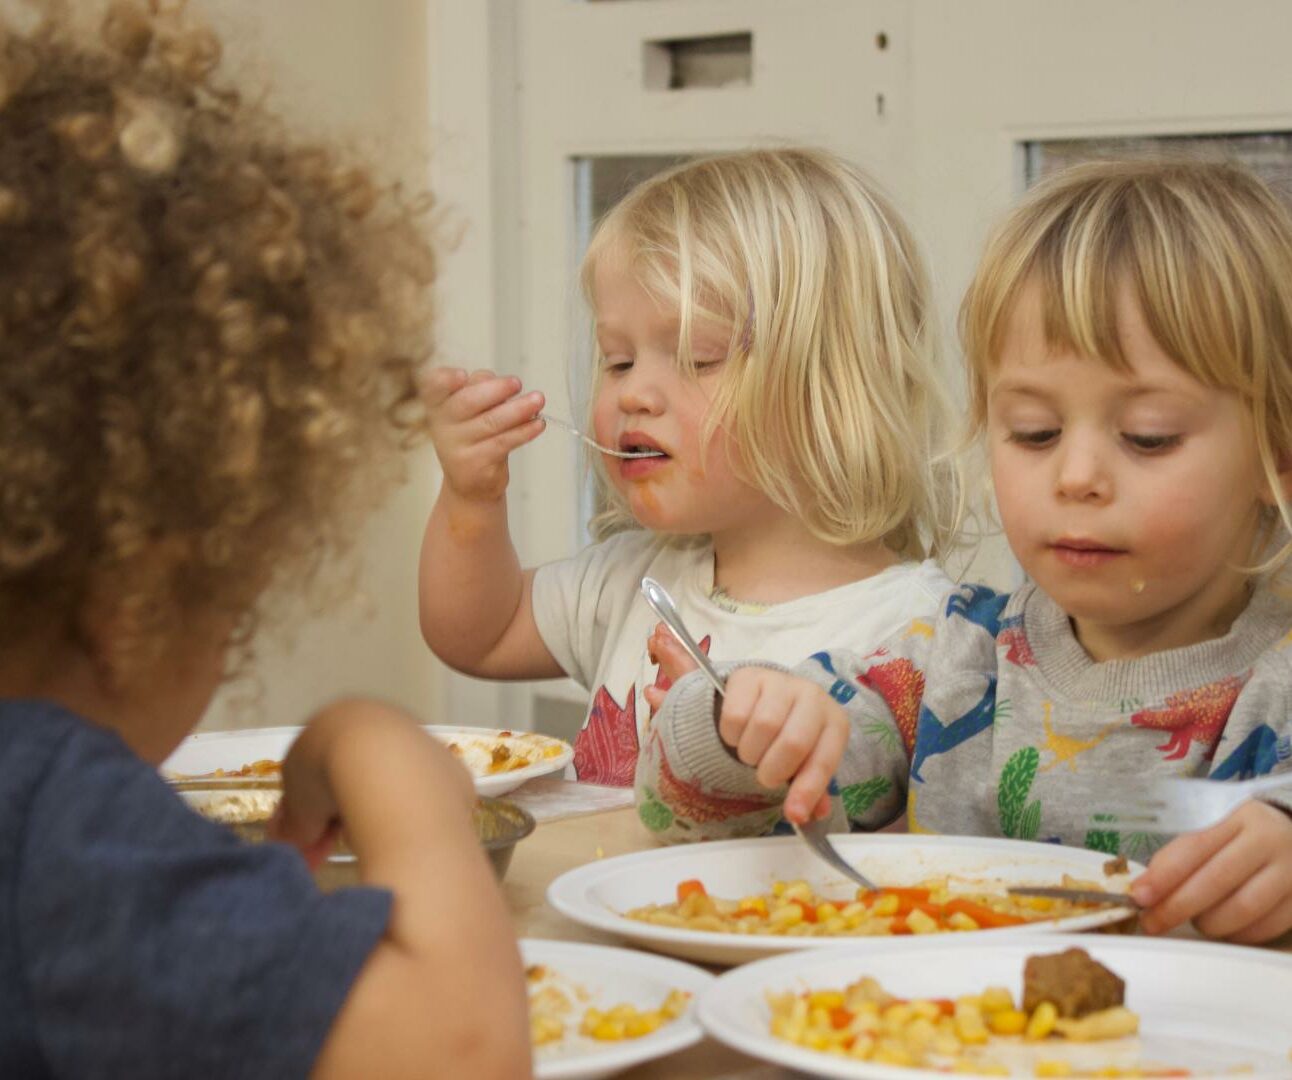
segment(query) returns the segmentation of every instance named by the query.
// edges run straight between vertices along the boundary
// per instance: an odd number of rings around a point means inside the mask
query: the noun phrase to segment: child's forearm
[[[353,1075],[354,1049],[367,1054],[362,1075],[522,1077],[529,1075],[528,1015],[523,976],[510,917],[470,821],[473,793],[462,769],[403,716],[382,706],[364,703],[351,708],[337,721],[327,712],[310,726],[328,785],[339,810],[348,843],[356,854],[362,883],[391,889],[394,897],[387,935],[358,978],[326,1049],[324,1074]],[[363,709],[361,737],[355,737],[353,708]],[[380,1048],[381,1068],[374,1068],[374,1048]]]
[[[505,498],[485,502],[465,499],[445,487],[438,497],[428,521],[421,552],[419,578],[419,603],[422,634],[433,652],[449,666],[474,674],[484,674],[478,669],[515,619],[523,595],[523,573],[509,531]]]

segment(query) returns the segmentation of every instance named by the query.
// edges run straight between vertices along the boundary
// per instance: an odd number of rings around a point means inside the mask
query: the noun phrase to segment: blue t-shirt
[[[0,1077],[306,1077],[356,976],[387,926],[392,896],[385,890],[357,887],[325,895],[316,887],[301,856],[282,844],[248,845],[190,811],[116,735],[48,702],[0,700]]]

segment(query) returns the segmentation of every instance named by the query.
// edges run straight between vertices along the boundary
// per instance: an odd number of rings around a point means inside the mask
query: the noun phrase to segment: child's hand
[[[784,805],[785,818],[796,825],[830,814],[828,787],[839,766],[847,744],[849,728],[844,710],[819,685],[789,673],[756,667],[738,668],[728,677],[719,722],[719,735],[745,764],[754,766],[759,783],[771,789],[792,780]]]
[[[664,623],[659,621],[647,642],[648,655],[659,666],[659,677],[655,684],[645,688],[644,692],[652,717],[664,702],[668,690],[676,681],[696,668],[696,664]]]
[[[784,806],[785,819],[798,824],[830,814],[828,786],[839,766],[848,738],[848,723],[842,708],[817,685],[785,672],[753,667],[737,669],[728,677],[718,725],[719,735],[742,763],[755,767],[759,784],[772,789],[793,779]],[[664,624],[658,624],[647,646],[669,685],[697,667]],[[664,701],[667,689],[652,685],[644,691],[653,714]]]
[[[1208,829],[1174,838],[1151,859],[1148,870],[1131,886],[1131,893],[1145,908],[1140,924],[1147,933],[1163,933],[1191,919],[1199,931],[1209,937],[1251,944],[1272,940],[1292,928],[1292,816],[1268,804],[1250,801],[1220,823]]]
[[[461,800],[464,815],[475,802],[474,785],[468,773],[442,745],[418,728],[414,721],[399,711],[376,702],[353,699],[330,704],[313,717],[289,751],[283,765],[283,796],[269,826],[270,838],[296,846],[313,870],[332,850],[343,826],[342,811],[335,792],[334,773],[340,764],[362,771],[380,786],[413,752],[426,755],[433,766],[432,780]]]
[[[428,374],[422,393],[428,410],[431,437],[444,474],[444,484],[462,498],[474,501],[495,501],[502,498],[509,480],[507,460],[511,451],[537,437],[544,429],[544,422],[536,418],[545,401],[542,392],[522,393],[519,378],[498,376],[488,370],[469,374],[461,369],[435,368]]]

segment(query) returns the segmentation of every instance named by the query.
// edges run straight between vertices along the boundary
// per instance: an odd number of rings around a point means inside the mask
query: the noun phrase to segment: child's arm
[[[371,702],[352,701],[331,705],[310,723],[284,762],[284,800],[276,828],[281,838],[309,850],[339,819],[357,859],[362,883],[389,888],[395,896],[386,933],[361,969],[324,1044],[313,1074],[319,1078],[360,1076],[521,1078],[530,1076],[527,1003],[522,970],[509,915],[471,824],[474,793],[468,776],[451,756],[399,711]]]
[[[542,393],[520,394],[521,384],[517,378],[442,368],[431,371],[425,389],[433,441],[444,472],[443,484],[425,530],[420,562],[419,584],[421,629],[426,642],[441,660],[467,674],[490,678],[544,678],[565,674],[542,642],[531,608],[532,571],[523,571],[509,534],[506,503],[509,453],[542,433],[543,422],[535,418],[544,403]]]
[[[881,695],[836,673],[862,672],[870,663],[845,654],[819,654],[791,672],[766,666],[729,668],[725,695],[718,706],[707,683],[696,676],[683,680],[666,698],[647,692],[657,711],[636,775],[638,811],[645,823],[673,839],[715,835],[715,829],[746,834],[768,831],[780,817],[799,822],[833,814],[840,829],[852,821],[863,827],[889,818],[898,807],[906,784],[907,760],[891,710]],[[693,667],[667,634],[655,634],[650,645],[665,674],[680,674]],[[833,779],[842,798],[834,804],[828,794]]]

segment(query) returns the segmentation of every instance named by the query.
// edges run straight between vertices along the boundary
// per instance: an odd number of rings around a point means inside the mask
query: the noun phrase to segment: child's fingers
[[[1230,818],[1209,829],[1176,837],[1155,854],[1150,862],[1148,870],[1132,883],[1130,891],[1135,900],[1145,907],[1154,905],[1173,892],[1237,834],[1238,826]]]
[[[649,708],[651,716],[654,716],[664,702],[667,696],[667,691],[655,686],[646,686],[643,692]]]
[[[802,824],[809,820],[823,798],[828,803],[828,788],[842,758],[847,741],[847,724],[837,724],[827,720],[820,724],[816,741],[806,760],[799,768],[787,794],[785,805],[785,816],[793,823]]]
[[[423,399],[428,407],[435,408],[441,405],[454,393],[466,385],[468,377],[464,369],[436,367],[431,369],[424,378],[421,388]]]
[[[822,796],[813,812],[812,818],[816,819],[824,819],[830,815],[832,807],[831,798],[828,793]]]
[[[518,396],[522,388],[521,381],[513,375],[468,381],[445,401],[441,407],[444,417],[456,424],[461,424],[474,420],[498,406]]]
[[[537,415],[541,410],[544,400],[541,392],[532,392],[507,399],[472,418],[463,429],[471,442],[484,442],[506,433],[522,425],[534,422],[544,424]]]
[[[1194,919],[1195,928],[1210,938],[1233,938],[1258,924],[1288,898],[1287,882],[1283,881],[1277,868],[1270,864],[1266,864],[1249,876],[1231,893],[1218,904],[1206,910]]]
[[[786,781],[810,748],[813,733],[800,730],[805,720],[795,715],[796,698],[787,686],[778,681],[764,680],[735,750],[739,760],[748,765],[757,767],[759,783],[772,788]],[[795,751],[801,751],[798,761],[790,761]],[[800,726],[793,730],[788,729],[792,719]]]
[[[698,667],[665,624],[660,622],[648,642],[648,647],[655,662],[664,676],[674,682]]]
[[[757,672],[751,669],[738,669],[729,676],[726,682],[719,718],[719,735],[726,744],[734,748],[738,746],[757,700],[761,689],[761,682],[757,677]]]
[[[1287,895],[1261,918],[1240,931],[1229,936],[1229,940],[1241,944],[1261,944],[1280,937],[1292,929],[1292,895]]]
[[[1259,851],[1243,843],[1238,832],[1220,832],[1218,828],[1191,836],[1179,837],[1156,855],[1144,877],[1152,873],[1159,859],[1172,845],[1196,841],[1187,852],[1176,856],[1170,867],[1172,872],[1185,863],[1194,869],[1172,889],[1163,889],[1160,883],[1155,885],[1157,898],[1141,917],[1141,926],[1147,933],[1164,933],[1190,920],[1220,903],[1264,864],[1265,860]]]

